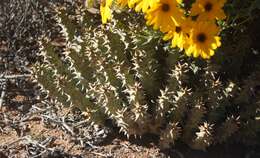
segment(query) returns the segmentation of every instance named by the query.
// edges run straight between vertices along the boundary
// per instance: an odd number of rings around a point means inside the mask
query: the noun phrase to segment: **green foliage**
[[[260,84],[259,54],[252,54],[250,35],[241,33],[233,39],[232,32],[226,30],[223,47],[211,61],[194,60],[183,56],[177,50],[169,48],[169,44],[162,41],[158,32],[153,31],[146,27],[140,17],[131,13],[116,14],[114,20],[108,25],[101,25],[99,16],[90,13],[77,4],[58,8],[53,20],[49,25],[50,36],[43,38],[41,43],[42,49],[41,53],[42,61],[34,65],[35,78],[41,85],[44,92],[64,105],[80,107],[86,114],[89,120],[95,123],[104,124],[107,120],[111,120],[115,126],[119,127],[121,132],[129,136],[140,136],[146,133],[152,133],[160,136],[160,144],[163,148],[178,140],[182,140],[195,149],[205,149],[210,145],[232,140],[254,143],[260,132],[259,120],[260,96],[259,88]]]

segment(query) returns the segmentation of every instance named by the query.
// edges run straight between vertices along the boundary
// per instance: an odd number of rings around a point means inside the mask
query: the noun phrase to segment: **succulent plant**
[[[141,136],[146,133],[152,133],[160,136],[160,146],[165,147],[180,139],[195,149],[205,149],[210,145],[224,142],[228,140],[244,141],[248,140],[252,141],[259,136],[259,110],[260,106],[259,77],[259,55],[252,56],[249,44],[241,46],[237,49],[233,49],[238,43],[227,38],[227,43],[212,60],[206,61],[191,59],[184,56],[176,49],[170,48],[168,43],[161,40],[160,33],[153,31],[145,25],[139,15],[124,12],[115,15],[110,24],[102,25],[99,16],[89,12],[77,2],[54,5],[55,11],[46,24],[49,28],[46,34],[40,38],[39,43],[41,50],[39,56],[42,59],[33,66],[34,78],[41,88],[42,96],[51,97],[65,105],[79,107],[84,111],[89,121],[99,124],[104,124],[109,120],[127,136]],[[246,71],[248,66],[252,66],[250,71]],[[235,71],[226,65],[237,68]],[[240,37],[241,41],[248,37]]]

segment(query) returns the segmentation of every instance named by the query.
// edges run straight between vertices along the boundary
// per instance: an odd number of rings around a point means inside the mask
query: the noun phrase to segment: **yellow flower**
[[[141,1],[142,0],[128,0],[128,7],[130,8],[134,8],[137,3]]]
[[[222,9],[224,5],[226,2],[226,0],[196,0],[195,4],[194,2],[191,9],[191,14],[192,16],[199,15],[198,20],[200,21],[213,20],[215,19],[222,20],[226,18],[226,16],[223,10]]]
[[[147,21],[147,25],[153,25],[154,30],[155,29],[160,29],[163,33],[170,31],[173,27],[174,29],[175,25],[172,19],[173,17],[176,21],[180,21],[178,19],[182,17],[183,15],[183,13],[181,9],[176,6],[178,5],[176,1],[177,0],[160,0],[160,2],[158,2],[148,10],[145,16],[145,17]]]
[[[117,0],[117,4],[121,7],[125,7],[128,3],[128,0]]]
[[[173,47],[177,47],[181,49],[179,50],[183,50],[183,49],[188,38],[188,34],[190,30],[190,26],[191,20],[183,17],[182,20],[179,21],[181,22],[177,22],[177,21],[173,19],[174,23],[175,23],[175,27],[166,34],[163,39],[166,40],[172,39],[172,43],[171,46]]]
[[[114,0],[101,0],[100,6],[100,10],[102,21],[103,24],[108,23],[106,22],[112,18],[112,12],[110,8],[112,4],[112,1]]]
[[[215,23],[211,22],[204,22],[200,21],[202,22],[194,22],[187,41],[187,45],[186,43],[184,47],[185,49],[185,53],[189,56],[193,55],[195,57],[201,56],[202,58],[207,59],[214,55],[214,50],[219,47],[221,46],[220,37],[218,36],[219,32],[219,28],[217,27]]]
[[[176,0],[178,4],[181,4],[183,1],[184,0]]]
[[[136,13],[137,12],[141,11],[145,13],[146,11],[147,13],[147,10],[155,5],[159,0],[129,0],[128,4],[129,6],[129,8],[135,8]]]

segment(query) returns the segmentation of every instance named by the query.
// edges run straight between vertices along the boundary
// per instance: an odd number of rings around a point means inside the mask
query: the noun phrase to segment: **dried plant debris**
[[[1,148],[6,152],[10,152],[8,156],[17,155],[11,151],[17,152],[17,150],[25,154],[29,157],[35,157],[43,155],[55,154],[59,153],[61,154],[67,152],[71,150],[77,150],[79,151],[85,149],[98,148],[95,146],[105,139],[107,135],[110,131],[108,129],[99,127],[86,122],[84,117],[81,112],[76,109],[67,109],[63,107],[58,107],[56,102],[51,103],[33,105],[27,113],[23,114],[19,111],[13,111],[3,108],[2,109],[0,126],[1,124],[1,142],[0,140]],[[17,149],[18,146],[21,149]],[[10,137],[12,139],[10,142]]]
[[[69,109],[61,106],[54,102],[52,104],[48,102],[49,103],[43,104],[43,103],[32,106],[27,114],[23,114],[19,111],[12,111],[8,109],[2,108],[0,125],[1,129],[0,140],[0,153],[1,153],[8,157],[60,157],[127,157],[128,153],[135,155],[137,154],[142,155],[163,155],[159,153],[159,149],[143,147],[129,144],[129,142],[119,140],[115,140],[107,145],[103,145],[107,139],[108,135],[111,135],[111,131],[107,128],[100,127],[96,125],[93,125],[86,121],[85,116],[77,109]],[[134,153],[138,151],[138,153]]]

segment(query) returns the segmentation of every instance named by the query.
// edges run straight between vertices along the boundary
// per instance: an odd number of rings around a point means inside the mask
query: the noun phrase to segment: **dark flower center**
[[[197,40],[202,43],[204,43],[206,40],[206,35],[203,33],[199,33],[197,36]]]
[[[169,4],[164,4],[166,3],[162,4],[162,11],[167,12],[171,9],[170,8]]]
[[[208,1],[204,7],[207,12],[211,11],[213,7],[212,3],[209,2]]]
[[[182,28],[177,26],[175,30],[177,33],[181,32],[182,29],[180,29]]]

